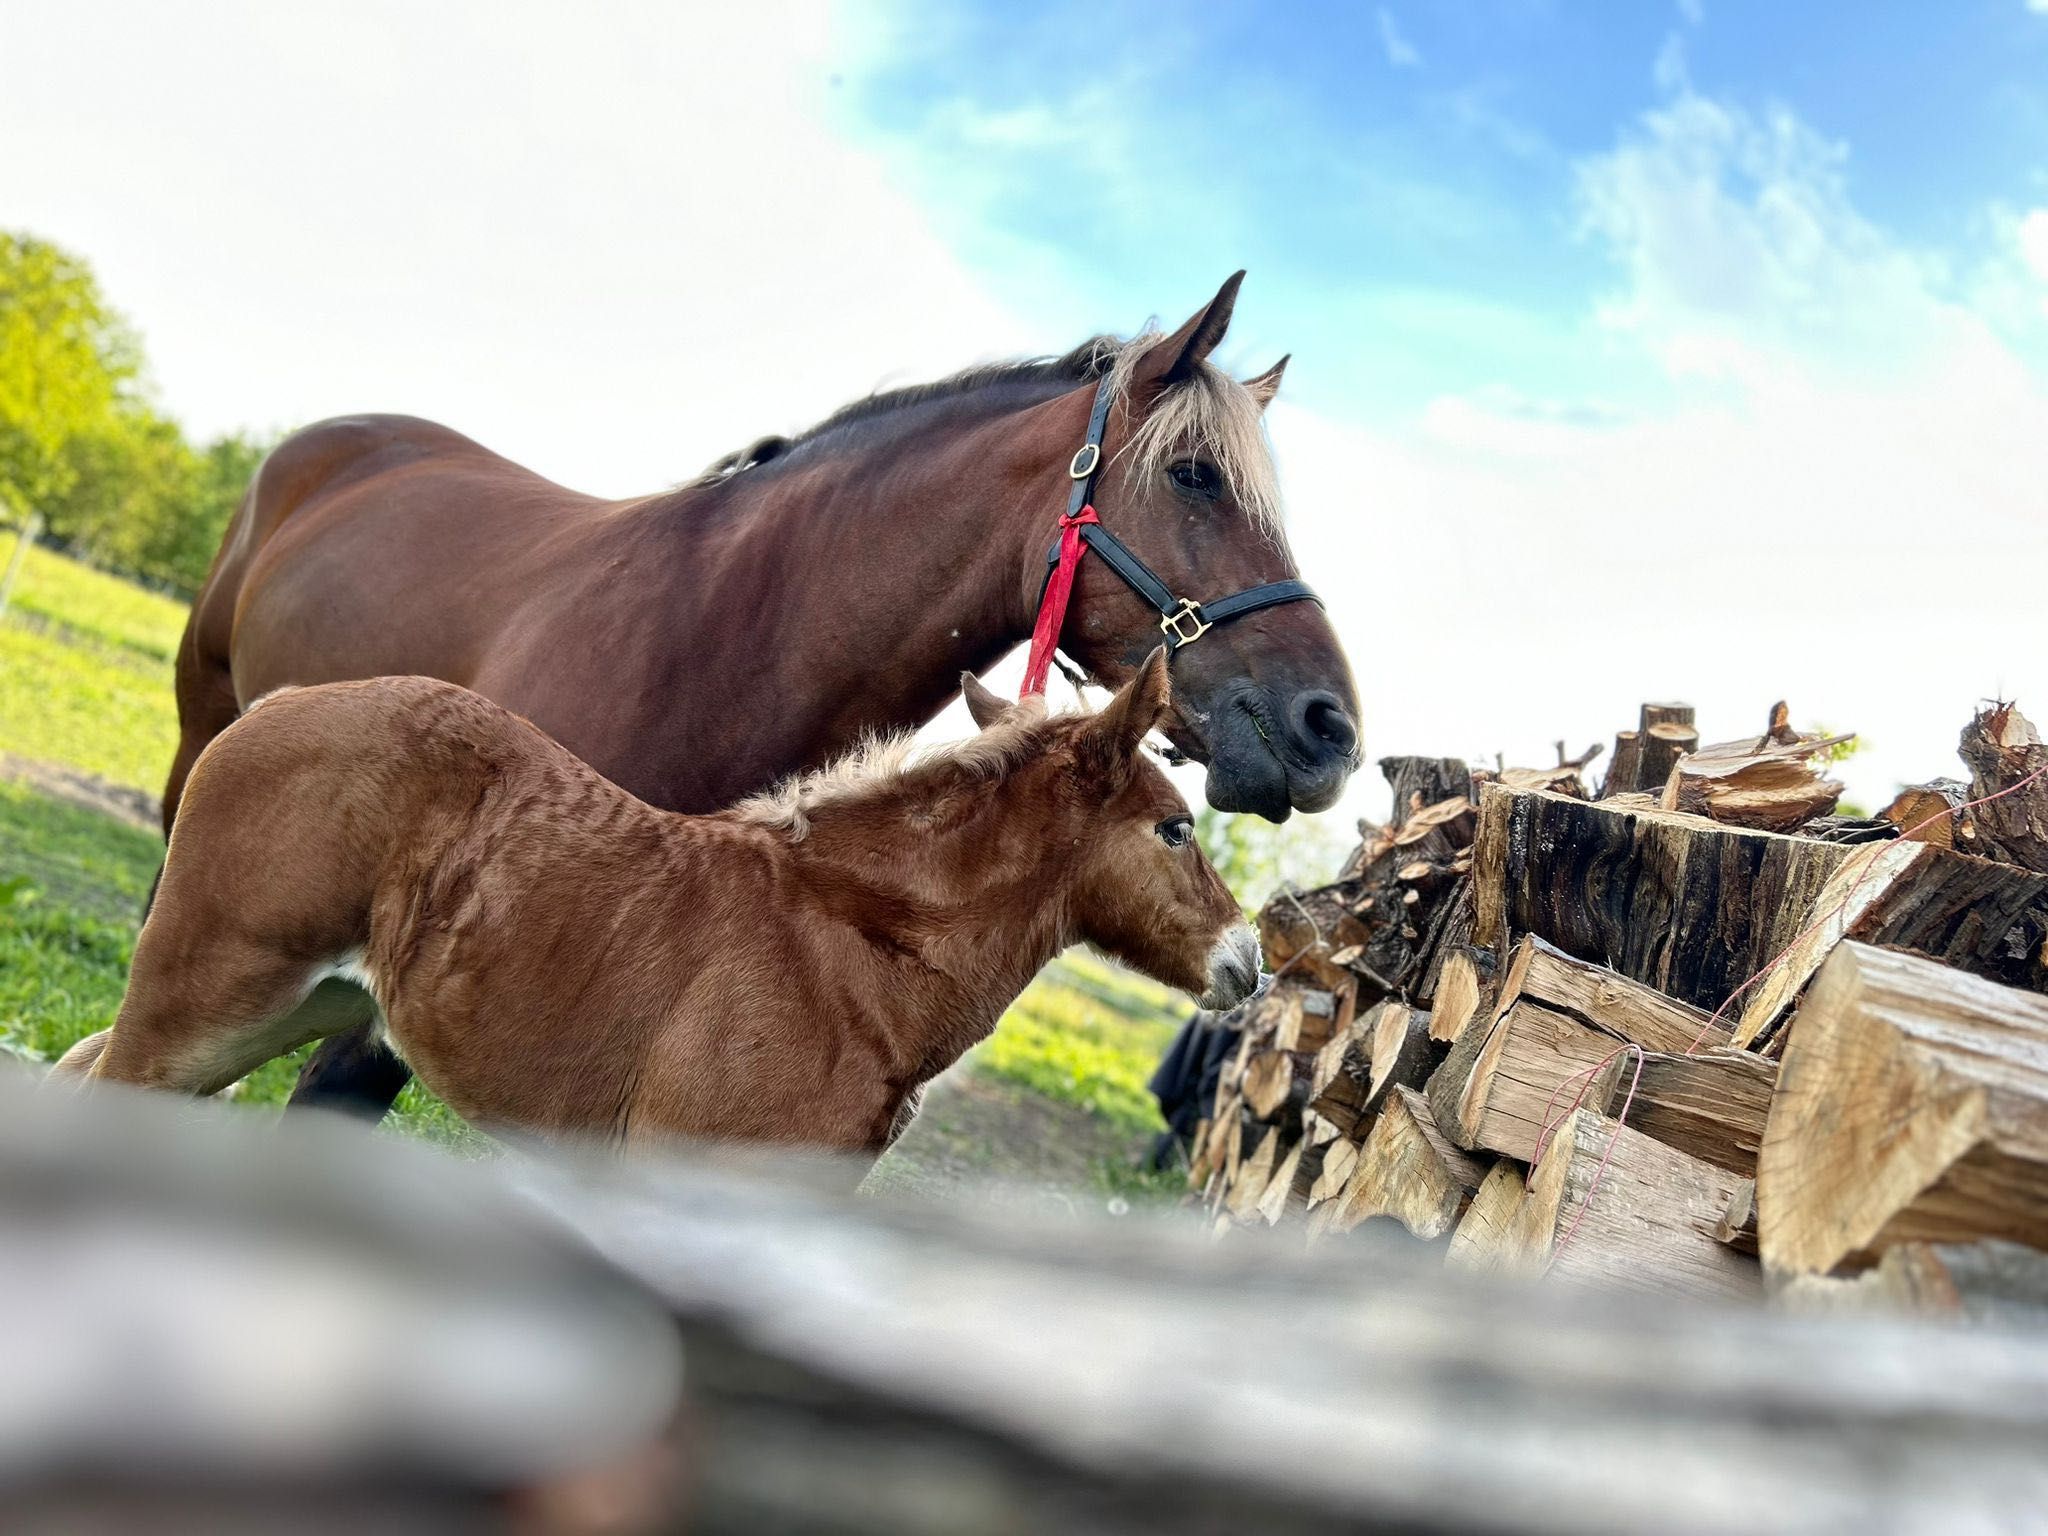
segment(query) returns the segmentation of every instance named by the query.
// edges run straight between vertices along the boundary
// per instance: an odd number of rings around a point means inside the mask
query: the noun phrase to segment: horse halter
[[[1047,570],[1020,697],[1043,693],[1053,653],[1056,649],[1079,560],[1088,548],[1094,549],[1113,572],[1157,613],[1170,657],[1217,625],[1274,606],[1302,600],[1321,602],[1304,581],[1289,579],[1257,585],[1207,603],[1177,596],[1146,564],[1101,523],[1091,501],[1092,490],[1103,459],[1101,444],[1114,395],[1110,376],[1105,376],[1097,388],[1084,442],[1071,459],[1069,507],[1059,520],[1060,532],[1047,556]]]

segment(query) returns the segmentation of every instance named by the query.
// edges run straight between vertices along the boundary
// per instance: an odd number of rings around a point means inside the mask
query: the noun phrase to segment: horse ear
[[[1170,386],[1193,375],[1197,367],[1225,336],[1245,272],[1240,269],[1225,281],[1213,299],[1172,334],[1153,346],[1138,366],[1136,381],[1158,387]]]
[[[961,675],[961,691],[971,717],[979,729],[985,730],[1008,716],[1012,707],[1008,702],[985,687],[973,673],[964,671]]]
[[[1262,412],[1277,395],[1283,375],[1292,355],[1288,353],[1263,373],[1242,382],[1252,395]]]
[[[1107,749],[1112,760],[1120,762],[1135,754],[1144,738],[1166,712],[1171,700],[1167,650],[1163,646],[1154,648],[1135,674],[1095,718],[1093,735]]]

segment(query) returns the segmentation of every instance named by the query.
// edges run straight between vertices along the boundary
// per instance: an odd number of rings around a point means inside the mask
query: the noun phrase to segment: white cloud
[[[2027,213],[2019,222],[2017,233],[2020,257],[2028,271],[2044,286],[2048,286],[2048,208],[2038,208]],[[2048,316],[2048,294],[2041,298],[2041,312]],[[2042,0],[2043,6],[2048,6],[2048,0]]]
[[[2027,9],[2034,14],[2048,15],[2048,0],[2026,0]]]
[[[832,124],[831,20],[823,4],[683,8],[654,3],[606,7],[604,26],[549,5],[289,7],[223,0],[205,13],[86,3],[51,10],[9,38],[8,90],[0,94],[0,203],[9,222],[69,244],[94,262],[111,297],[140,324],[168,406],[201,433],[380,407],[436,416],[578,487],[617,494],[656,489],[758,433],[800,426],[873,386],[1049,344],[985,292],[873,157],[851,146]]]
[[[1385,5],[1377,8],[1377,23],[1388,63],[1398,68],[1416,69],[1422,66],[1423,61],[1419,52],[1401,31],[1391,11]]]
[[[2048,571],[2048,390],[1992,326],[1951,294],[1941,265],[1905,249],[1855,208],[1841,175],[1845,154],[1784,113],[1758,118],[1686,92],[1580,169],[1587,228],[1613,251],[1623,277],[1594,322],[1608,347],[1662,364],[1674,403],[1624,419],[1573,401],[1545,407],[1496,390],[1434,401],[1411,431],[1364,433],[1278,405],[1274,426],[1303,565],[1322,588],[1359,667],[1369,752],[1452,752],[1542,762],[1560,735],[1574,751],[1624,725],[1640,699],[1691,697],[1709,736],[1741,736],[1782,696],[1800,719],[1863,732],[1869,748],[1846,768],[1852,795],[1878,801],[1899,781],[1957,772],[1954,738],[1978,698],[2003,693],[2048,721],[2048,624],[2018,574]]]

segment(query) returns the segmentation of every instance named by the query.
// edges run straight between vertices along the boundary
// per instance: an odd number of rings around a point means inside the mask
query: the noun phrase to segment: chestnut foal
[[[1170,702],[1163,650],[1099,714],[1046,717],[1038,704],[1009,705],[963,678],[980,735],[912,762],[896,740],[713,816],[662,813],[619,789],[525,721],[457,686],[424,678],[386,678],[280,691],[226,730],[197,761],[115,1026],[74,1046],[56,1070],[198,1094],[221,1090],[270,1058],[362,1021],[372,997],[403,1059],[461,1116],[487,1126],[626,1143],[674,1136],[807,1143],[878,1155],[908,1118],[918,1089],[985,1035],[1042,964],[1082,940],[1217,1008],[1236,1002],[1256,984],[1258,944],[1193,837],[1186,805],[1139,745]]]

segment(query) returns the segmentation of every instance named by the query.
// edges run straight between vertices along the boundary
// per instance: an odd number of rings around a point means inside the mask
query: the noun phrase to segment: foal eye
[[[1220,494],[1222,479],[1214,467],[1201,461],[1190,460],[1177,463],[1169,468],[1168,475],[1177,490],[1187,495],[1214,501]]]
[[[1155,829],[1156,833],[1166,845],[1172,848],[1183,847],[1192,841],[1194,833],[1192,818],[1183,814],[1163,820]]]

